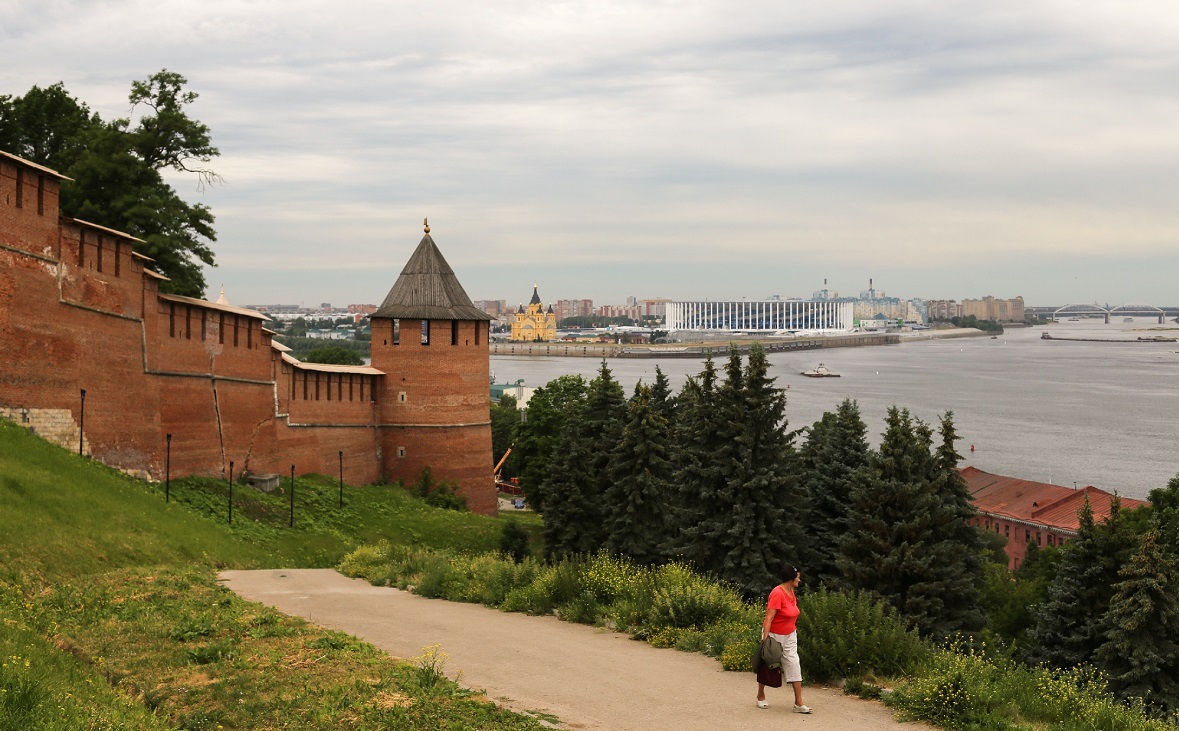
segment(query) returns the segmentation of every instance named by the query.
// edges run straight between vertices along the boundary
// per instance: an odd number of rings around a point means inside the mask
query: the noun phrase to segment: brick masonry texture
[[[431,344],[408,338],[395,346],[377,334],[382,327],[392,332],[392,320],[374,320],[373,372],[369,369],[320,369],[286,359],[272,345],[261,314],[162,294],[144,259],[134,254],[132,238],[81,222],[58,218],[59,179],[13,158],[0,155],[0,414],[68,448],[77,449],[85,388],[84,452],[116,468],[162,480],[167,434],[171,434],[171,475],[226,476],[232,460],[235,475],[268,473],[337,474],[342,451],[345,481],[357,485],[383,480],[413,482],[427,465],[437,479],[456,481],[474,512],[496,514],[489,416],[489,354],[485,321],[430,321]],[[402,320],[401,333],[420,331],[420,321]]]

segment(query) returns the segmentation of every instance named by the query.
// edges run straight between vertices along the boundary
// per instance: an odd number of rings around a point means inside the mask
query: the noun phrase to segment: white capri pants
[[[802,681],[801,669],[797,646],[797,632],[793,632],[787,635],[769,633],[769,636],[779,643],[783,648],[782,666],[783,680],[789,683]]]

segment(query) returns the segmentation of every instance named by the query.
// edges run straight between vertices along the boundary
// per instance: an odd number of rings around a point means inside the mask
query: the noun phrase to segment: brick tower
[[[496,496],[492,473],[489,381],[489,316],[475,307],[431,237],[428,224],[424,236],[379,309],[372,316],[372,366],[386,374],[379,402],[379,435],[384,475],[408,485],[417,479],[424,467],[429,466],[436,479],[455,480],[473,512],[495,514]]]

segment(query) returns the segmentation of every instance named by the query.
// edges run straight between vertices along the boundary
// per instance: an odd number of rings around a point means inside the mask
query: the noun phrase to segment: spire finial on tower
[[[429,219],[425,218],[423,219],[424,231],[426,234],[430,233],[430,228],[428,224],[428,220]]]

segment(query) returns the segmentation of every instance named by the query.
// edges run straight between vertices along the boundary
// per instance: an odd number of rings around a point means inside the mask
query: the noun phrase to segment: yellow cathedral
[[[527,310],[523,305],[519,306],[512,324],[511,341],[544,341],[556,339],[556,316],[550,303],[546,311],[539,297],[536,284]]]

